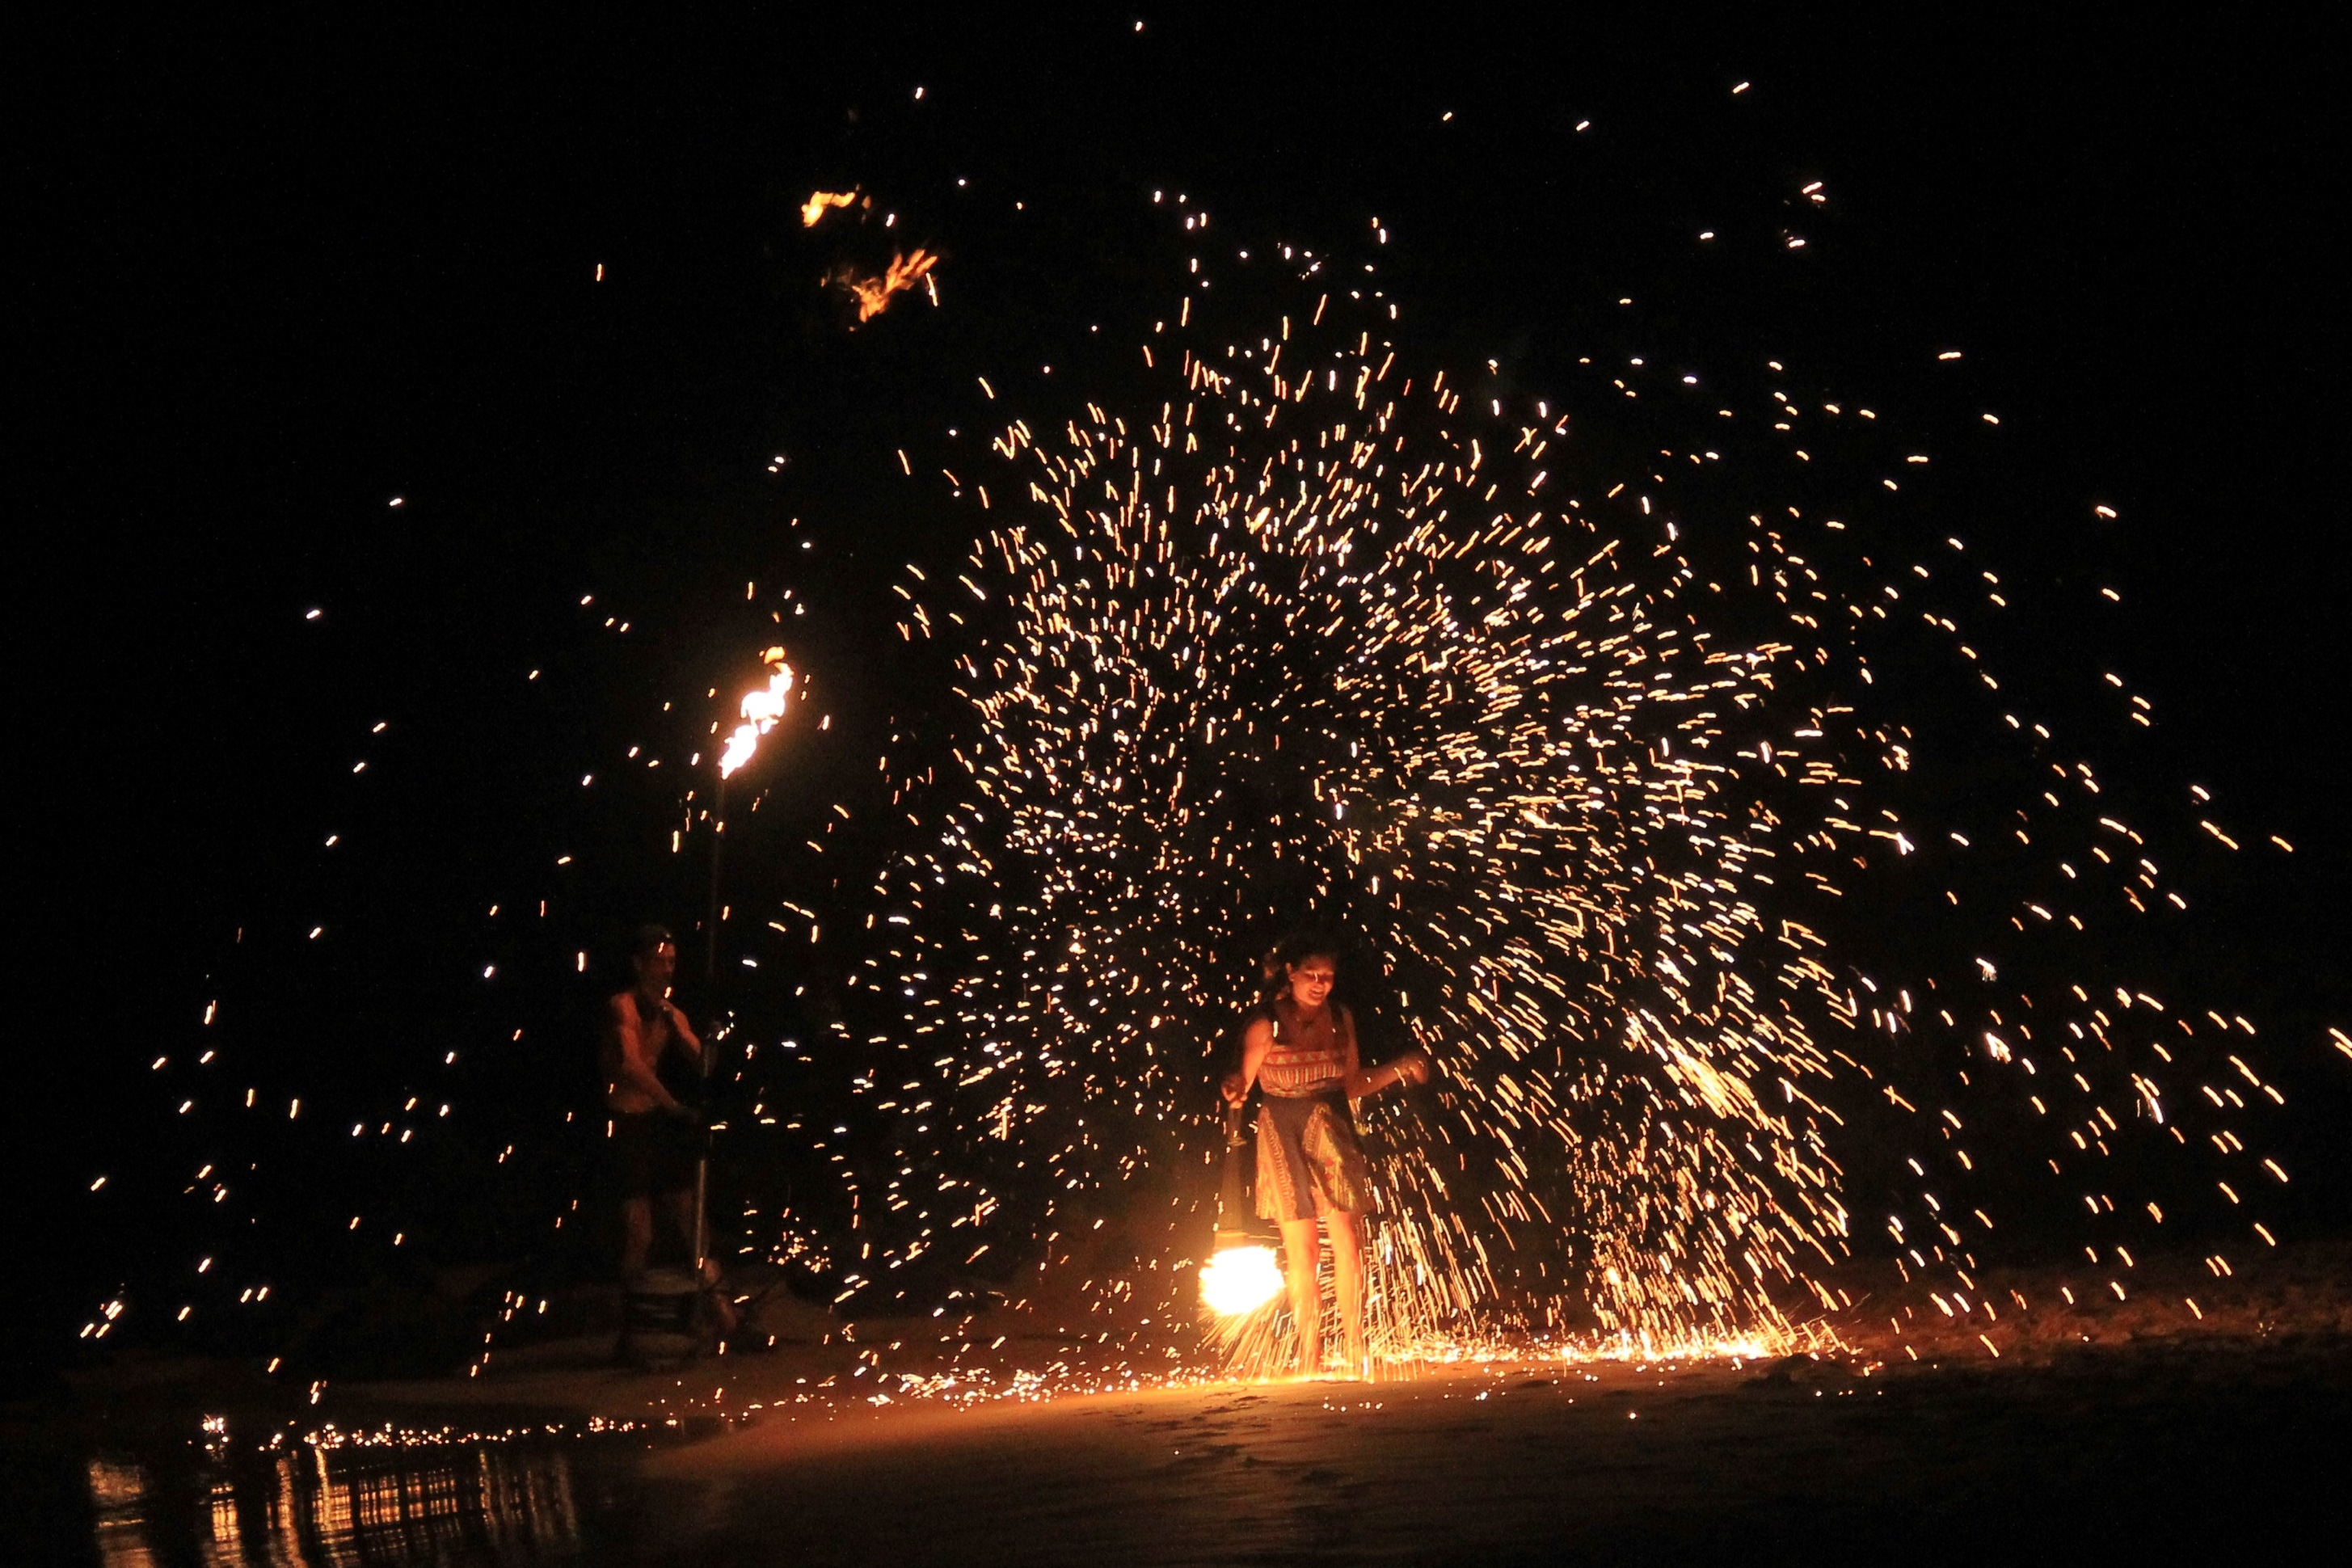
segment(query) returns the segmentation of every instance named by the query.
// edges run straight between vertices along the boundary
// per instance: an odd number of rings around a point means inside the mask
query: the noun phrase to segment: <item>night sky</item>
[[[2155,795],[2192,780],[2294,855],[2219,866],[2163,961],[2260,1016],[2299,1113],[2284,1124],[2305,1234],[2352,1224],[2352,1183],[2334,1136],[2352,1065],[2326,1055],[2319,1025],[2352,1018],[2339,755],[2345,750],[2341,99],[2318,30],[2215,12],[2163,28],[1772,18],[1732,29],[1583,17],[1400,30],[1116,15],[1063,26],[836,20],[812,26],[472,22],[461,27],[131,27],[47,44],[42,121],[17,155],[29,201],[18,511],[34,565],[16,655],[35,698],[20,733],[35,880],[21,915],[38,1097],[15,1142],[38,1198],[16,1215],[54,1327],[174,1247],[174,1118],[204,1005],[218,996],[269,1082],[364,1100],[462,1047],[461,1115],[545,1131],[548,1107],[584,1101],[583,982],[520,981],[499,1016],[526,1017],[529,1048],[492,1051],[476,977],[504,956],[587,950],[599,975],[638,919],[698,920],[699,864],[666,854],[677,780],[581,781],[627,743],[679,744],[782,638],[835,723],[761,805],[794,833],[868,783],[876,747],[938,715],[940,680],[889,633],[884,584],[898,563],[959,554],[972,519],[900,477],[894,453],[980,419],[975,375],[1050,410],[1064,379],[1164,312],[1180,262],[1149,195],[1182,190],[1234,234],[1342,247],[1377,216],[1394,236],[1381,261],[1419,352],[1578,408],[1577,356],[1631,346],[1722,365],[1776,354],[1907,407],[1916,424],[1996,407],[2002,438],[1971,451],[1937,502],[2018,574],[2029,607],[2116,584],[2121,607],[2021,616],[2011,662],[2070,677],[2118,668],[2155,700],[2158,726],[2109,766]],[[905,245],[939,251],[940,309],[913,294],[855,332],[822,275]],[[560,1160],[449,1231],[446,1257],[511,1255],[568,1179]],[[1717,265],[1691,244],[1701,227],[1761,246],[1784,224],[1810,240],[1768,267]],[[898,219],[802,228],[808,192],[856,186]],[[483,1177],[385,1168],[326,1184],[439,1193]],[[511,941],[482,910],[551,896],[559,927]],[[2089,717],[2095,695],[2051,673],[2042,711]],[[1966,349],[1965,386],[1913,384],[1930,353]],[[776,630],[775,584],[810,607]],[[596,868],[565,884],[546,868],[566,853]],[[1834,199],[1816,215],[1792,195],[1818,178]],[[273,1215],[304,1200],[265,1179]]]

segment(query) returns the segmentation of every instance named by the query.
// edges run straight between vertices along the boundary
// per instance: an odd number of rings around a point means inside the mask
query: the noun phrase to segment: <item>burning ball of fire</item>
[[[1265,1246],[1245,1246],[1221,1249],[1202,1270],[1200,1284],[1202,1301],[1214,1312],[1227,1316],[1247,1314],[1278,1296],[1285,1283],[1273,1248]]]

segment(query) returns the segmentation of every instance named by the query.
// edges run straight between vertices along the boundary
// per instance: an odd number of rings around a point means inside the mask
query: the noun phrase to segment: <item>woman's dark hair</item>
[[[1283,1026],[1279,1003],[1287,991],[1289,971],[1316,957],[1330,958],[1336,967],[1341,961],[1342,944],[1328,931],[1314,927],[1297,928],[1266,953],[1261,964],[1263,980],[1258,1005],[1245,1018],[1264,1017],[1273,1025],[1279,1039]]]
[[[1341,958],[1342,945],[1328,932],[1314,928],[1302,928],[1293,931],[1267,953],[1262,963],[1263,988],[1268,1004],[1279,997],[1286,987],[1288,972],[1314,957],[1328,957],[1337,964]]]
[[[667,927],[656,923],[648,923],[638,928],[634,938],[630,954],[633,959],[651,957],[663,945],[676,946],[675,937]]]
[[[1297,966],[1312,957],[1328,957],[1338,963],[1341,955],[1341,945],[1330,933],[1316,929],[1302,929],[1290,934],[1276,952],[1285,971]]]

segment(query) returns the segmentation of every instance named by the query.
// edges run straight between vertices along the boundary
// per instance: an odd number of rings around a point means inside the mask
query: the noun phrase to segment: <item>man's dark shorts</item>
[[[700,1140],[696,1127],[683,1119],[658,1111],[616,1114],[614,1118],[614,1154],[620,1175],[621,1195],[627,1200],[692,1190]]]

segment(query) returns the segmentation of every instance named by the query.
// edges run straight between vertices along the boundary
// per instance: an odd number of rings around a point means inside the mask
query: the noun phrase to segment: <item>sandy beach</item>
[[[2108,1556],[2192,1539],[2255,1560],[2284,1551],[2294,1529],[2346,1521],[2341,1479],[2352,1422],[2352,1354],[2345,1347],[2207,1345],[2108,1349],[2033,1366],[1926,1365],[1860,1377],[1851,1365],[1485,1367],[1392,1384],[1296,1384],[1177,1390],[956,1412],[871,1412],[828,1421],[766,1423],[650,1459],[635,1508],[593,1546],[634,1561],[982,1563],[1246,1563],[1668,1561],[1731,1552],[1784,1560],[1892,1552],[1945,1561],[1991,1551]]]
[[[494,1361],[483,1376],[336,1384],[305,1394],[198,1363],[126,1363],[48,1406],[17,1405],[8,1424],[13,1518],[59,1560],[895,1563],[1689,1561],[1719,1557],[2100,1560],[2198,1546],[2238,1561],[2295,1560],[2302,1537],[2352,1522],[2341,1478],[2352,1469],[2352,1319],[2340,1247],[2287,1248],[2221,1279],[2189,1260],[2144,1260],[2123,1292],[2046,1269],[1984,1278],[1980,1300],[1874,1291],[1839,1320],[1811,1325],[1840,1347],[1790,1356],[1602,1357],[1528,1344],[1473,1360],[1384,1369],[1376,1382],[1225,1380],[1197,1372],[1139,1375],[1168,1325],[1165,1301],[1129,1295],[1124,1313],[1055,1321],[1056,1296],[987,1316],[986,1357],[956,1352],[974,1335],[942,1319],[841,1321],[789,1299],[766,1304],[777,1347],[643,1372],[612,1364],[609,1340],[551,1341]]]

